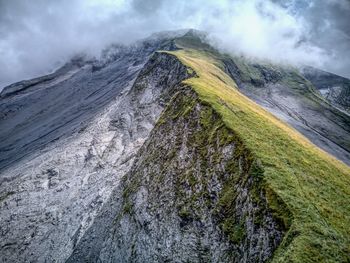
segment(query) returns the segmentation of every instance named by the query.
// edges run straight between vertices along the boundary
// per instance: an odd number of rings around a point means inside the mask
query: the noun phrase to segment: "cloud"
[[[86,53],[96,56],[107,45],[113,43],[131,43],[137,39],[147,37],[153,32],[186,28],[194,28],[208,32],[210,40],[226,52],[242,53],[248,56],[285,63],[317,65],[331,71],[350,77],[349,63],[350,31],[348,13],[350,9],[349,0],[313,1],[291,0],[287,1],[277,0],[206,0],[181,0],[175,1],[165,0],[12,0],[0,0],[0,87],[24,79],[30,78],[47,73],[63,63],[77,53]]]
[[[268,1],[252,0],[254,1],[236,1],[235,5],[224,6],[215,20],[208,20],[206,26],[212,37],[216,41],[218,46],[230,52],[240,52],[246,55],[263,59],[268,59],[277,62],[299,64],[310,64],[322,66],[327,58],[326,52],[315,45],[305,40],[304,36],[308,34],[308,30],[305,20],[301,18],[298,19],[288,12],[288,10]]]
[[[328,53],[329,59],[324,63],[323,67],[328,70],[350,78],[350,0],[332,0],[306,1],[303,2],[309,2],[308,8],[300,8],[295,11],[297,17],[302,17],[307,20],[308,27],[310,28],[308,36],[308,40],[311,44],[323,49]]]

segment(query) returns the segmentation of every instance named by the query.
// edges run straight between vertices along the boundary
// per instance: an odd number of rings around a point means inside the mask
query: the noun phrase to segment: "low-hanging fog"
[[[206,31],[211,42],[223,51],[271,60],[277,63],[290,63],[296,65],[312,65],[350,78],[350,1],[346,0],[234,0],[77,0],[0,0],[0,90],[10,83],[48,73],[78,53],[85,53],[95,56],[105,47],[112,43],[122,43],[127,44],[158,31],[191,28]]]

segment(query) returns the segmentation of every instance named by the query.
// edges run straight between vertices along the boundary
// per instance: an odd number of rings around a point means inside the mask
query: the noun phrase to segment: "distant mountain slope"
[[[287,122],[322,149],[328,152],[349,165],[350,165],[350,115],[344,111],[337,109],[338,104],[333,101],[326,101],[308,79],[306,79],[296,69],[284,67],[279,67],[274,65],[250,62],[241,58],[224,58],[225,69],[228,73],[236,82],[240,90],[247,96],[283,120]],[[350,98],[349,93],[346,98]],[[344,99],[346,95],[344,91]]]
[[[249,262],[349,262],[350,230],[350,168],[316,146],[282,120],[286,120],[316,144],[344,161],[348,162],[349,115],[335,108],[317,93],[313,85],[295,70],[261,63],[255,63],[221,54],[203,41],[203,35],[190,31],[183,35],[167,33],[130,48],[118,48],[101,61],[85,61],[69,64],[54,75],[13,85],[3,91],[0,102],[1,115],[0,126],[2,131],[0,143],[1,156],[0,193],[0,260],[4,262]]]
[[[302,73],[319,91],[329,102],[346,111],[350,113],[350,80],[346,78],[339,76],[323,71],[310,67],[305,67],[302,72]]]
[[[0,170],[23,157],[36,151],[47,145],[51,142],[71,135],[75,131],[84,128],[97,114],[103,110],[119,96],[128,89],[151,54],[158,49],[171,49],[170,43],[165,40],[161,42],[153,39],[129,47],[123,47],[115,46],[106,51],[102,61],[92,61],[76,58],[53,74],[27,81],[16,83],[5,88],[0,95],[0,125],[1,129],[0,138]]]

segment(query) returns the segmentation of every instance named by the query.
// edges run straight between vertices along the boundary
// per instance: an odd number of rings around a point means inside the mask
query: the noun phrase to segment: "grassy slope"
[[[192,86],[202,100],[213,107],[215,111],[219,113],[227,127],[233,130],[240,136],[247,146],[263,164],[265,171],[264,177],[267,190],[271,189],[279,195],[287,205],[293,216],[292,224],[281,245],[275,253],[273,262],[345,262],[350,260],[350,168],[313,145],[304,137],[286,124],[276,118],[239,92],[234,81],[221,70],[222,66],[215,53],[207,49],[195,49],[188,47],[171,53],[178,57],[182,62],[196,71],[199,77],[186,80],[185,83]]]

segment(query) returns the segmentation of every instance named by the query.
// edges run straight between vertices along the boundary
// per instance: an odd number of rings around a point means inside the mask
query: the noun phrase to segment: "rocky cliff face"
[[[128,91],[150,56],[158,49],[168,50],[173,48],[171,42],[166,39],[160,41],[153,38],[129,47],[112,47],[106,51],[101,60],[87,60],[83,58],[74,59],[56,72],[50,75],[32,80],[16,83],[7,87],[1,92],[0,117],[1,124],[0,145],[1,149],[0,164],[0,170],[9,166],[26,156],[32,155],[50,143],[68,137],[72,134],[88,126],[91,120],[111,106],[115,106],[123,95]]]
[[[274,216],[268,207],[264,189],[262,185],[263,170],[256,159],[236,136],[226,128],[221,119],[210,107],[202,104],[192,89],[179,89],[136,157],[135,163],[99,216],[86,234],[68,262],[100,261],[105,262],[263,262],[267,260],[281,241],[286,226]]]

